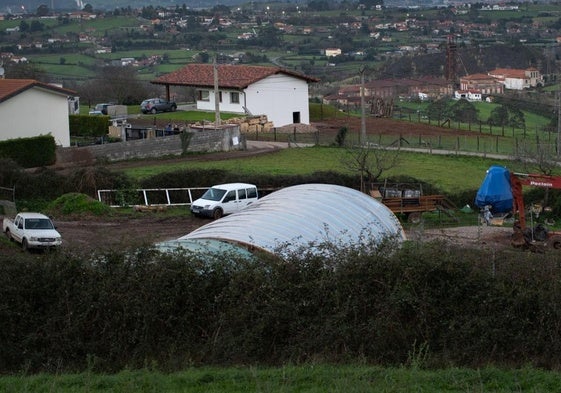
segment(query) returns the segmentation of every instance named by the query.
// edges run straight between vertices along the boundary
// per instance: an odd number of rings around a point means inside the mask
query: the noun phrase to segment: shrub
[[[18,138],[0,142],[0,158],[10,159],[14,161],[19,165],[25,168],[40,167],[54,164],[56,160],[56,145],[53,135],[43,135],[41,136],[26,138]]]
[[[322,360],[327,362],[358,361],[389,366],[411,363],[411,352],[422,351],[422,365],[432,367],[496,365],[514,367],[533,365],[545,368],[561,367],[560,292],[561,269],[556,254],[537,255],[500,251],[490,255],[484,250],[466,249],[437,242],[424,243],[408,242],[400,248],[353,249],[326,244],[331,252],[320,256],[303,251],[288,254],[284,261],[267,254],[248,260],[227,254],[159,253],[150,248],[100,252],[86,258],[68,253],[0,255],[0,372],[39,371],[63,372],[80,370],[113,371],[155,364],[163,370],[174,370],[196,365],[257,364],[270,365]]]
[[[111,214],[111,208],[105,204],[94,199],[86,195],[78,193],[70,193],[61,196],[49,204],[47,209],[50,214],[60,213],[66,215],[78,214],[82,216],[89,214],[97,215],[98,216]]]

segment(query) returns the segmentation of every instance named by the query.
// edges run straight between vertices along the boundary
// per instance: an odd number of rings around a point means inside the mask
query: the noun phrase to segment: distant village
[[[408,99],[429,100],[445,96],[472,101],[492,101],[494,96],[504,94],[506,90],[523,90],[544,86],[544,77],[537,68],[514,69],[505,64],[503,68],[492,69],[484,73],[459,76],[459,81],[444,77],[429,77],[384,79],[368,81],[363,85],[353,84],[340,87],[336,93],[322,96],[322,101],[327,104],[334,104],[350,109],[360,107],[361,93],[370,100]],[[428,37],[423,44],[395,45],[392,52],[384,53],[386,57],[433,53],[444,53],[448,45],[442,37],[452,36],[461,41],[473,36],[491,39],[497,36],[498,26],[494,23],[477,23],[461,19],[462,15],[468,14],[474,5],[468,3],[449,7],[449,11],[456,18],[426,19],[411,17],[389,22],[384,21],[376,14],[366,18],[358,17],[352,22],[342,22],[331,29],[342,28],[352,33],[367,32],[370,39],[391,46],[394,33],[407,32],[420,37]],[[202,31],[238,31],[237,40],[246,42],[256,37],[258,28],[264,23],[269,23],[282,34],[297,34],[301,35],[330,34],[330,27],[310,25],[295,25],[288,22],[287,16],[300,12],[298,6],[291,5],[288,11],[278,9],[258,8],[250,14],[233,9],[228,14],[220,15],[214,12],[198,12],[194,19]],[[28,50],[40,50],[56,43],[67,43],[72,40],[91,44],[86,51],[93,55],[112,53],[111,37],[99,36],[86,29],[76,37],[28,35],[16,44],[17,52],[1,52],[0,57],[2,62],[28,62],[26,56],[19,53]],[[167,34],[173,36],[186,29],[193,20],[193,16],[182,15],[177,8],[158,9],[152,18],[137,27],[138,31],[148,36],[157,37]],[[561,45],[561,34],[559,30],[544,28],[538,25],[506,22],[505,33],[523,42],[538,31],[541,39],[549,40],[553,45]],[[317,48],[317,55],[327,59],[327,65],[336,65],[336,59],[349,56],[357,57],[366,56],[365,51],[358,48],[349,53],[338,47]],[[106,17],[105,13],[82,10],[60,14],[50,12],[38,19],[64,18],[70,21],[85,21]],[[112,61],[110,65],[139,67],[160,64],[163,60],[161,55],[152,55],[139,58],[127,57]],[[478,12],[517,11],[519,5],[489,4],[479,4]],[[24,15],[0,14],[0,19],[24,19]],[[19,25],[4,31],[6,36],[19,34]],[[236,55],[231,55],[230,63],[235,64],[237,59]],[[382,5],[376,5],[376,10],[382,11]],[[136,10],[139,17],[143,10]]]

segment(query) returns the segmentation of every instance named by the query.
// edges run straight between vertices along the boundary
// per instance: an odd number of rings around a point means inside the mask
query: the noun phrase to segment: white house
[[[343,53],[342,52],[340,48],[326,48],[325,51],[325,56],[328,57],[332,57],[339,56]]]
[[[0,79],[0,129],[0,140],[6,140],[18,138],[26,138],[49,134],[53,136],[56,144],[65,147],[70,146],[69,116],[69,98],[75,98],[76,92],[67,89],[29,79]]]
[[[254,115],[266,115],[268,120],[276,127],[297,123],[309,124],[309,101],[308,84],[319,81],[317,79],[276,67],[236,65],[216,65],[216,80],[215,76],[215,66],[211,64],[190,64],[174,72],[162,76],[150,83],[166,86],[168,99],[170,86],[191,86],[197,89],[196,105],[198,110],[215,111],[215,100],[218,96],[220,111],[234,113]],[[218,87],[218,94],[215,93],[215,82]]]
[[[496,69],[488,72],[488,75],[495,78],[504,85],[505,89],[520,90],[539,86],[543,86],[544,82],[543,77],[536,68],[518,69],[503,69]]]
[[[465,99],[469,101],[482,101],[482,95],[480,91],[474,90],[456,90],[454,93],[454,98],[457,100],[461,99]]]

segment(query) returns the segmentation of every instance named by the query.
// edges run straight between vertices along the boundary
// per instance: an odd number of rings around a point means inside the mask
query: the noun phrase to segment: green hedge
[[[242,261],[231,255],[159,254],[149,248],[80,256],[75,252],[64,253],[0,255],[0,372],[23,372],[112,371],[149,366],[164,370],[176,370],[194,366],[243,364],[268,365],[322,361],[333,363],[356,362],[394,366],[415,362],[427,367],[532,366],[553,369],[561,367],[561,286],[561,268],[556,254],[536,255],[510,251],[467,250],[439,243],[412,243],[399,248],[381,248],[375,251],[326,245],[326,256],[309,256],[305,248],[282,261],[263,254],[253,261]]]
[[[18,138],[0,142],[0,158],[11,159],[24,168],[39,167],[51,165],[56,162],[56,144],[53,136],[49,135],[43,135],[41,136],[26,138]]]
[[[101,115],[100,116],[80,115],[69,115],[69,125],[71,137],[98,137],[108,135],[108,128],[110,117]]]

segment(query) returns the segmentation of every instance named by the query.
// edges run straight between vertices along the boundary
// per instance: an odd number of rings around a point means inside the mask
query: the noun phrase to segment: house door
[[[300,112],[293,112],[293,123],[295,124],[300,123]]]

